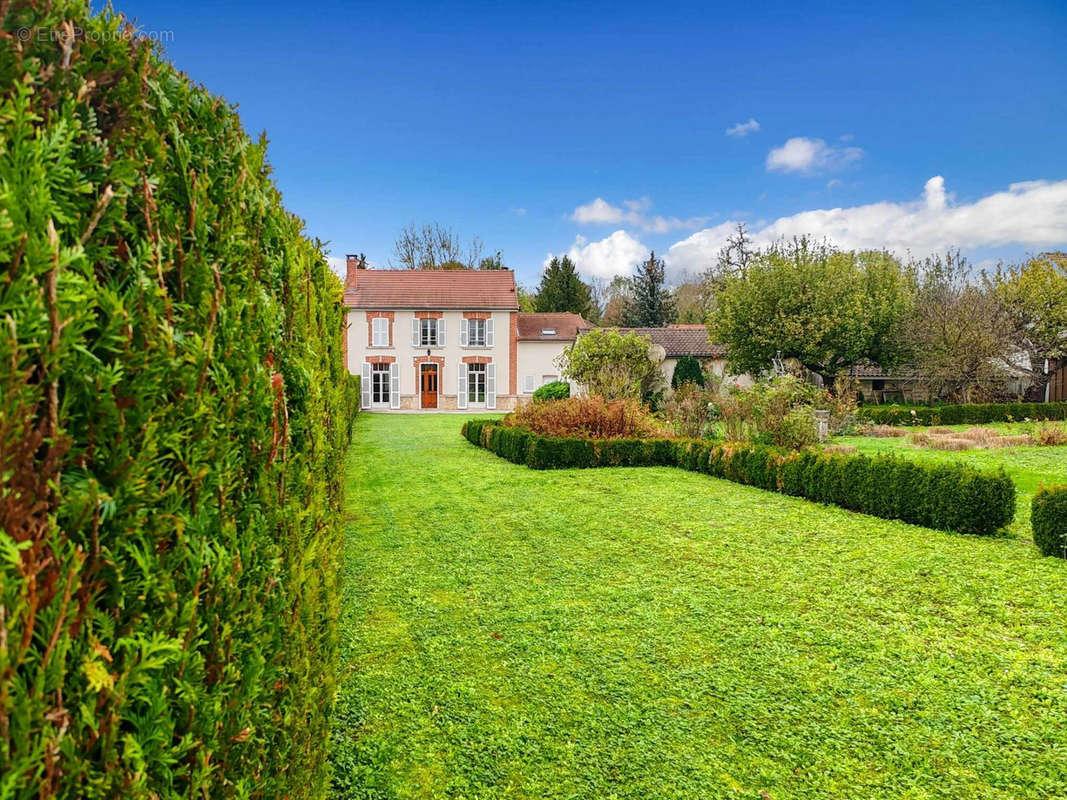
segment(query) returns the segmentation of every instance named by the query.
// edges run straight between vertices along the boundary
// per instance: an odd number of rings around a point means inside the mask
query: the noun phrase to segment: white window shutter
[[[468,395],[467,390],[468,368],[466,363],[459,363],[458,368],[457,409],[467,409],[468,405]]]
[[[441,347],[445,347],[445,321],[443,317],[437,320],[437,346]]]
[[[399,409],[400,405],[399,366],[396,362],[390,364],[390,406],[394,409]]]
[[[495,364],[488,364],[486,367],[486,405],[487,409],[496,409],[496,387]]]
[[[362,408],[369,408],[371,404],[372,391],[371,374],[371,367],[370,363],[364,362],[361,366],[361,384]]]
[[[417,348],[420,344],[420,319],[416,316],[412,321],[412,346]]]
[[[491,316],[485,320],[485,345],[488,347],[494,347],[494,321]]]
[[[464,347],[468,346],[469,338],[469,324],[467,319],[463,318],[460,322],[460,346]]]

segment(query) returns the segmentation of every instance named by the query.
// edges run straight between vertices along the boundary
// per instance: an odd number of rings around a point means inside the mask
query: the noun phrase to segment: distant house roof
[[[572,341],[576,339],[579,332],[591,329],[595,327],[580,315],[567,312],[558,313],[519,313],[518,318],[518,331],[517,340],[522,341]]]
[[[375,308],[476,309],[496,309],[517,310],[518,306],[514,273],[510,270],[369,270],[350,270],[345,284],[344,305],[349,308]]]
[[[692,356],[698,358],[725,358],[725,348],[709,341],[707,328],[700,324],[678,324],[662,328],[618,328],[623,333],[632,332],[650,338],[652,342],[664,348],[667,358],[676,358],[684,356]]]

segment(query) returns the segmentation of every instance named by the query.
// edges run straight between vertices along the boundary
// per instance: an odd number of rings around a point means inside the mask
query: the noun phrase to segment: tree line
[[[732,372],[758,374],[783,361],[795,362],[830,386],[858,365],[875,365],[887,371],[906,370],[919,377],[932,397],[961,401],[998,398],[1011,376],[1026,377],[1029,399],[1042,399],[1052,369],[1067,357],[1067,253],[1049,253],[983,270],[974,268],[956,249],[922,259],[902,259],[885,250],[844,250],[807,236],[756,247],[741,223],[704,274],[667,285],[664,262],[652,252],[627,275],[585,281],[568,255],[551,258],[534,289],[519,288],[519,304],[523,311],[576,313],[601,326],[660,327],[675,323],[707,323],[712,339],[726,347]],[[475,237],[465,249],[456,234],[433,223],[405,228],[396,241],[396,260],[407,268],[505,269],[501,253],[483,258],[481,241]]]

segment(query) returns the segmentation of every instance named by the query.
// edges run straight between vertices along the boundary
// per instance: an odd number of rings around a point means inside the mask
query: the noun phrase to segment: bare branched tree
[[[404,269],[474,269],[480,262],[484,246],[480,238],[474,237],[465,251],[458,236],[452,229],[447,228],[436,222],[425,223],[420,226],[412,222],[401,230],[394,243],[394,255],[396,262]]]

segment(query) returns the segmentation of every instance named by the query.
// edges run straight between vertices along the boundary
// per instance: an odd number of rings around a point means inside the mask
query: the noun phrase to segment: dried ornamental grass
[[[860,430],[861,435],[880,438],[901,438],[908,435],[906,430],[902,428],[881,424],[863,426]]]
[[[670,432],[657,423],[640,403],[630,400],[614,400],[608,401],[601,397],[582,396],[525,405],[503,419],[504,426],[523,428],[545,436],[577,436],[594,439],[670,437]]]

